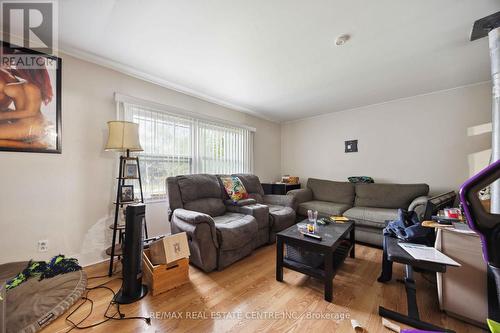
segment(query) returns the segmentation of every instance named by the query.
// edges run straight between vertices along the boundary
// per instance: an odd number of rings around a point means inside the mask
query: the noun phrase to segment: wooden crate
[[[153,265],[150,260],[149,248],[143,251],[143,272],[144,282],[147,284],[152,295],[155,296],[159,294],[175,288],[189,282],[189,258],[184,258],[180,259],[167,265],[163,264],[157,265]]]

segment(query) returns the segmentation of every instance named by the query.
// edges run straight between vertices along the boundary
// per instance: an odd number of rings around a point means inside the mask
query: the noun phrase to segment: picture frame
[[[134,201],[134,186],[132,185],[122,185],[121,188],[120,198],[120,202],[130,202]]]
[[[28,89],[20,96],[29,102],[34,102],[30,105],[39,105],[38,109],[30,110],[32,114],[16,115],[10,112],[16,111],[16,104],[21,102],[18,94],[11,93],[7,94],[4,87],[4,100],[0,102],[0,151],[62,154],[62,116],[61,111],[62,99],[62,58],[18,46],[0,40],[2,48],[0,54],[3,65],[0,71],[0,79],[6,88],[9,84],[14,87],[30,84],[37,93],[28,93]],[[18,59],[29,59],[30,57],[39,60],[42,65],[25,66],[15,65],[20,63]],[[9,61],[5,64],[6,59],[14,59]]]
[[[138,178],[138,165],[135,163],[125,163],[122,176],[123,178],[134,179]]]

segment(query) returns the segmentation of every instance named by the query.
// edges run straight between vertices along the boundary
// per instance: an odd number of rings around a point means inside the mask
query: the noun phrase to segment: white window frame
[[[244,155],[244,163],[246,164],[244,172],[253,173],[254,167],[254,137],[256,128],[238,123],[214,117],[203,115],[172,106],[154,102],[131,96],[119,93],[115,93],[116,113],[116,117],[119,121],[125,118],[125,107],[127,104],[136,106],[140,108],[150,109],[155,112],[160,112],[172,117],[183,117],[192,121],[191,134],[191,144],[190,173],[199,173],[203,171],[201,167],[201,157],[199,151],[198,137],[200,128],[209,124],[223,128],[233,128],[236,130],[246,130],[248,143]],[[166,201],[166,188],[164,195],[152,197],[148,193],[144,193],[145,201],[149,202],[156,201]],[[169,156],[162,156],[158,158],[169,158]],[[147,155],[147,157],[154,157],[154,155]],[[138,153],[140,158],[143,153]]]

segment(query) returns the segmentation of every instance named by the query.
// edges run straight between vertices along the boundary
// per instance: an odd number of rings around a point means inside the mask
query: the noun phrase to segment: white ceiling
[[[145,1],[119,0],[65,0],[60,2],[59,41],[62,50],[90,54],[110,63],[125,65],[133,72],[181,91],[249,112],[253,111],[269,119],[284,121],[337,111],[489,80],[489,58],[486,38],[471,43],[468,39],[473,22],[500,9],[500,0],[238,0],[151,0]],[[334,38],[343,33],[352,34],[351,40],[342,47],[335,47]]]

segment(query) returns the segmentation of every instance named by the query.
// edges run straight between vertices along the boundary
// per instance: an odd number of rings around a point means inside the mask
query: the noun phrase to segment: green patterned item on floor
[[[487,319],[488,325],[492,333],[500,333],[500,323],[497,322],[493,320],[489,319]]]
[[[53,277],[61,274],[81,270],[81,266],[79,266],[77,259],[71,258],[65,258],[64,255],[56,255],[48,262],[40,261],[38,262],[30,261],[25,269],[12,279],[6,282],[6,290],[9,290],[18,286],[32,277],[36,277],[40,280]]]
[[[25,269],[12,279],[7,282],[6,287],[6,291],[16,287],[26,281],[32,277],[41,277],[46,268],[46,263],[42,261],[40,262],[36,262],[30,261]]]

